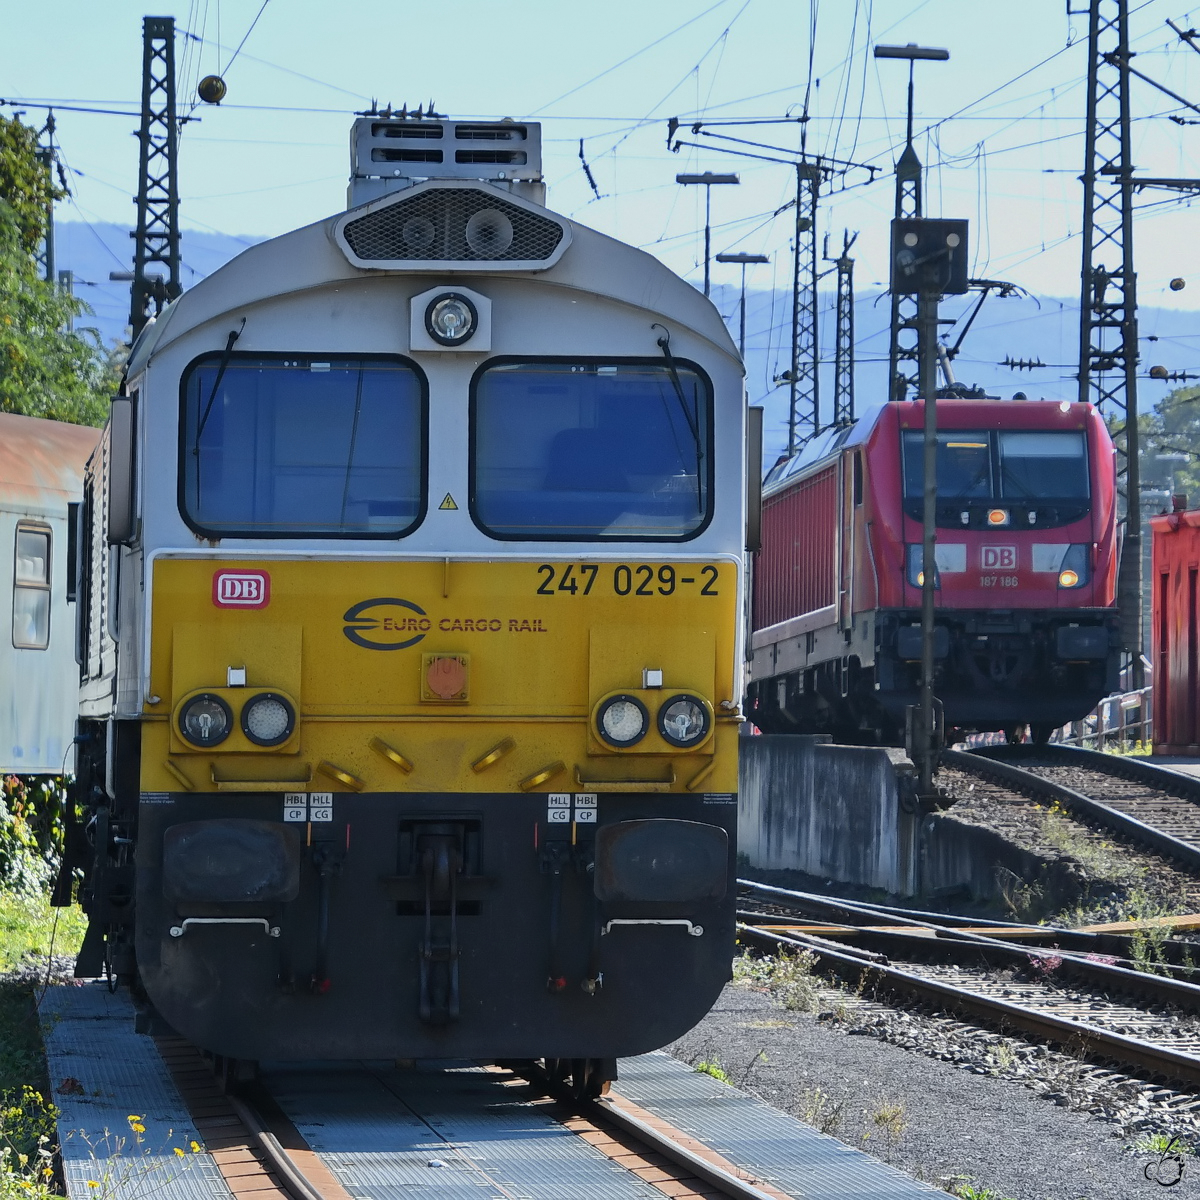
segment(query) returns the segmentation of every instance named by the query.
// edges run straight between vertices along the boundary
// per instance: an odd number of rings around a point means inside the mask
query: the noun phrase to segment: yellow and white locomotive
[[[734,930],[733,878],[747,491],[747,418],[739,357],[714,306],[652,257],[546,209],[536,124],[363,117],[354,124],[349,211],[253,247],[176,300],[140,338],[87,481],[83,534],[82,697],[77,781],[89,822],[70,839],[91,924],[79,971],[127,977],[167,1024],[230,1059],[477,1057],[587,1059],[590,1087],[612,1073],[605,1061],[665,1044],[700,1019],[728,977]]]

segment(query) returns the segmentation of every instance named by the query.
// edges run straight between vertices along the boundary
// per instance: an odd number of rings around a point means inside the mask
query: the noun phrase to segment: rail
[[[896,910],[791,891],[739,880],[744,893],[801,915],[835,911],[851,925],[815,934],[779,926],[779,917],[755,913],[756,922],[738,920],[740,936],[777,950],[788,948],[808,950],[833,971],[856,985],[873,985],[878,992],[930,1003],[993,1027],[1013,1029],[1059,1045],[1081,1050],[1089,1059],[1153,1078],[1167,1078],[1194,1088],[1200,1083],[1200,1055],[1130,1035],[1075,1016],[1067,1016],[921,973],[920,965],[897,966],[892,960],[901,948],[962,961],[964,957],[992,962],[1052,958],[1086,986],[1139,997],[1151,1005],[1169,1004],[1195,1012],[1200,1003],[1200,987],[1188,982],[1142,973],[1064,950],[1030,950],[993,933],[979,934],[957,926],[900,916]],[[853,945],[839,945],[834,941],[848,930],[856,934]],[[891,929],[864,924],[882,919],[892,923]]]
[[[953,767],[992,779],[1036,800],[1057,802],[1077,816],[1102,825],[1178,862],[1193,872],[1200,874],[1200,845],[1174,836],[1118,808],[1009,762],[999,761],[998,755],[1008,753],[998,746],[975,752],[944,751],[940,759],[943,766]],[[1046,748],[1013,747],[1009,750],[1039,751]],[[1183,778],[1174,772],[1163,772],[1177,779]],[[1199,830],[1200,812],[1196,813]]]

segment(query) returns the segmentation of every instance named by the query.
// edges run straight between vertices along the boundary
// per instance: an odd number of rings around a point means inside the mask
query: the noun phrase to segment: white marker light
[[[478,326],[478,315],[474,304],[465,296],[455,293],[446,293],[434,298],[427,307],[425,317],[426,330],[434,341],[442,345],[455,346],[463,344],[471,338]]]

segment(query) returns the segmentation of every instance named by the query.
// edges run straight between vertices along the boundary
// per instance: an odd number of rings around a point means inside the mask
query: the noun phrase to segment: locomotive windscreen
[[[413,367],[398,359],[308,359],[209,355],[193,364],[184,375],[180,479],[181,512],[195,529],[216,535],[393,537],[408,532],[418,522],[424,493],[424,382]]]
[[[1070,500],[1083,501],[1089,497],[1089,487],[1085,435],[1081,432],[992,430],[984,432],[951,430],[939,431],[936,469],[939,500],[986,501]],[[903,434],[905,500],[920,501],[923,493],[923,432],[907,429]]]
[[[681,364],[549,361],[498,362],[477,375],[472,394],[472,513],[477,523],[494,537],[513,539],[600,540],[682,540],[699,533],[709,520],[711,477],[711,388],[706,376]]]

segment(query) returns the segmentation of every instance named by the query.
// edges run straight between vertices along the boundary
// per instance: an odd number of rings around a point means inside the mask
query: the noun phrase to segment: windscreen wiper
[[[703,452],[698,423],[698,411],[696,417],[689,411],[686,399],[670,348],[670,332],[666,327],[658,323],[652,323],[651,328],[663,329],[663,334],[657,340],[658,347],[662,350],[668,369],[674,392],[677,398],[686,423],[693,439],[696,455],[696,494],[699,513],[703,511],[702,480],[701,471]]]
[[[193,448],[193,454],[199,455],[199,443],[232,353],[234,345],[241,335],[247,320],[243,318],[241,324],[237,330],[230,331],[218,368],[215,380],[197,429],[196,444]]]
[[[246,320],[243,316],[240,327],[229,332],[226,345],[222,354],[215,379],[202,415],[199,421],[195,442],[192,452],[196,459],[196,502],[198,511],[201,505],[201,470],[200,447],[201,438],[225,372],[229,363],[234,346],[245,328]]]

